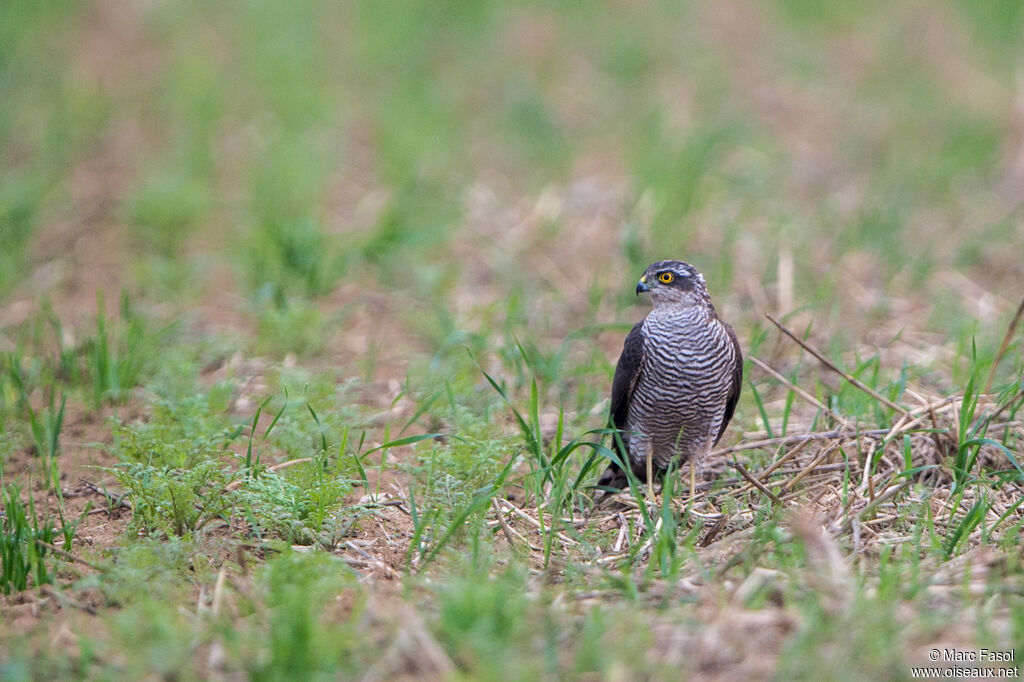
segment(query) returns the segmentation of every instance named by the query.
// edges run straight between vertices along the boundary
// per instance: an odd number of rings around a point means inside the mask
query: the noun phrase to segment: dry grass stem
[[[842,370],[815,348],[798,337],[766,312],[766,317],[785,334],[817,359],[828,368],[843,378],[852,385],[865,392],[878,401],[899,412],[906,413],[907,409],[895,403],[873,390],[851,375]]]
[[[845,418],[831,410],[812,395],[792,382],[768,365],[756,357],[750,357],[751,362],[791,390],[797,395],[810,404],[816,407],[830,416],[845,428],[849,428],[850,424]]]
[[[1018,307],[1006,330],[994,359],[986,381],[984,392],[989,393],[998,367],[1008,348],[1017,326],[1024,315],[1024,299],[1023,297]]]
[[[781,500],[752,475],[742,464],[735,460],[732,463],[733,467],[753,486],[755,487],[768,497],[770,498],[772,502],[778,505],[783,504]]]

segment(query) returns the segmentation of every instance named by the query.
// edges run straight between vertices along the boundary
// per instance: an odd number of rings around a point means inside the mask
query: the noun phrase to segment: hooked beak
[[[640,278],[635,290],[637,295],[643,292],[647,292],[651,290],[651,287],[648,283],[646,275],[645,275]]]

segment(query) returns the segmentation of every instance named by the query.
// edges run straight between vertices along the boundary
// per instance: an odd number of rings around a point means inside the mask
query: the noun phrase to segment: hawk
[[[635,293],[650,292],[653,309],[628,334],[613,377],[610,411],[611,425],[620,432],[614,443],[622,462],[628,464],[641,481],[647,481],[648,457],[655,477],[660,477],[672,463],[691,462],[691,473],[700,466],[703,456],[720,440],[733,414],[741,390],[742,355],[734,330],[717,316],[702,275],[690,264],[673,259],[651,263],[637,284]],[[621,490],[628,485],[626,473],[612,461],[599,479],[598,486]]]

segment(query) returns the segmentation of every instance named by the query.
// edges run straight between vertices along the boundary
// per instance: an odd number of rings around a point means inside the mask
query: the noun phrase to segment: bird
[[[649,293],[653,308],[626,336],[612,382],[609,421],[616,434],[613,445],[622,463],[630,467],[640,481],[653,485],[651,478],[661,479],[668,467],[690,462],[692,497],[695,470],[700,468],[704,456],[721,438],[734,413],[741,390],[743,357],[738,339],[731,326],[718,316],[701,273],[690,264],[679,260],[662,260],[649,265],[635,287],[636,294]],[[598,481],[598,487],[610,493],[628,486],[627,473],[612,459]]]

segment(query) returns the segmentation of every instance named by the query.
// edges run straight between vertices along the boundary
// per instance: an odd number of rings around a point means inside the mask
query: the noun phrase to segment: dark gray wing
[[[610,413],[612,425],[619,429],[625,429],[628,414],[629,406],[642,363],[644,339],[642,329],[643,321],[639,321],[631,330],[627,336],[615,370],[612,386]]]
[[[737,337],[730,325],[720,321],[728,334],[734,350],[736,363],[731,375],[731,385],[720,429],[713,444],[717,444],[722,437],[734,413],[739,397],[742,385],[743,357]]]
[[[634,326],[626,337],[613,378],[610,411],[610,421],[613,428],[625,431],[631,399],[642,365],[644,340],[641,321]],[[627,476],[616,463],[610,461],[607,467],[598,480],[598,486],[619,490],[625,488],[628,484]],[[612,446],[624,463],[629,463],[628,446],[628,435],[622,432],[613,442]],[[634,472],[643,479],[645,472]],[[620,442],[624,447],[620,448]]]

